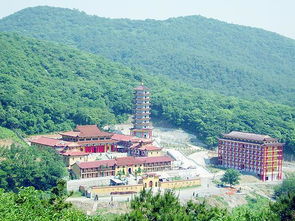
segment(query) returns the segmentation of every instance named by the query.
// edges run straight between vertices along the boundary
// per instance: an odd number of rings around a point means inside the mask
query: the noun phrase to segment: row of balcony
[[[262,155],[263,153],[264,152],[256,151],[232,151],[226,150],[228,151],[224,150],[223,151],[219,151],[219,153],[230,154],[235,153],[233,154],[240,153],[247,154],[258,155]]]
[[[146,120],[150,120],[150,119],[149,115],[145,116],[132,116],[133,121],[134,120],[138,120],[142,121]]]
[[[258,153],[262,154],[267,153],[265,154],[281,153],[282,153],[282,150],[277,150],[271,151],[273,150],[268,151],[258,150],[246,149],[246,150],[230,149],[221,149],[217,150],[220,152],[227,153],[227,152],[232,153],[230,152],[239,153],[247,153],[260,154]]]
[[[138,111],[134,112],[135,117],[140,116],[147,115],[149,115],[152,114],[148,111]]]
[[[140,96],[144,95],[143,96],[152,94],[148,91],[137,91],[133,93],[136,95],[142,95]]]
[[[131,122],[135,125],[142,126],[150,126],[151,124],[152,123],[146,122],[141,123],[135,122]]]
[[[149,106],[152,104],[148,101],[137,101],[133,103],[136,105],[145,105]]]
[[[242,153],[219,153],[220,157],[221,156],[236,157],[241,158],[241,157],[246,158],[274,158],[282,157],[282,154],[274,153],[276,154],[271,154],[267,155],[269,154],[263,155],[265,154],[258,154],[260,155],[256,154]]]
[[[144,107],[142,108],[137,107],[132,110],[137,111],[148,111],[152,109],[148,107]]]
[[[279,161],[278,160],[272,161],[264,161],[266,162],[262,161],[250,160],[251,161],[247,160],[241,160],[225,159],[218,159],[221,160],[223,162],[232,162],[241,163],[245,163],[253,165],[278,165],[279,163]]]
[[[137,96],[133,99],[136,101],[148,101],[152,98],[145,96],[141,97]]]

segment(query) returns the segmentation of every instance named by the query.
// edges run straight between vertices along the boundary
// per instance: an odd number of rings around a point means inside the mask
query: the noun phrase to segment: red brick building
[[[278,180],[282,179],[283,143],[279,143],[278,139],[265,135],[233,131],[228,134],[224,134],[222,138],[219,139],[218,148],[218,158],[219,164],[227,168],[233,168],[238,170],[243,171],[249,172],[258,175],[263,181],[270,180]]]

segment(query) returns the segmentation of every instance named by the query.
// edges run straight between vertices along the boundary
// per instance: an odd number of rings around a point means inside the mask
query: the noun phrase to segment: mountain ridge
[[[98,54],[131,67],[139,67],[151,73],[165,75],[173,79],[187,83],[194,87],[206,89],[226,95],[235,96],[252,100],[263,98],[276,103],[295,105],[295,63],[292,58],[295,57],[295,41],[257,28],[240,26],[198,16],[192,16],[168,19],[163,21],[150,20],[111,19],[87,15],[86,13],[75,10],[40,6],[26,9],[0,20],[0,31],[15,31],[33,37],[63,43],[92,53]]]

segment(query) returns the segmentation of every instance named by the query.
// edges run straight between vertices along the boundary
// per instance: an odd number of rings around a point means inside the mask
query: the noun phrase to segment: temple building
[[[218,158],[219,164],[227,168],[233,168],[242,171],[250,172],[259,176],[261,180],[265,181],[268,180],[281,180],[282,178],[283,143],[279,143],[278,139],[265,135],[233,131],[223,135],[223,137],[219,139],[218,150]]]
[[[149,88],[148,88],[142,84],[134,89],[134,102],[133,115],[133,119],[132,124],[133,122],[133,128],[131,128],[131,135],[142,138],[151,138],[152,136],[152,129],[150,123],[150,113],[151,115],[150,109],[151,111],[150,104],[151,106],[150,99],[150,92]]]
[[[140,143],[144,145],[148,144],[152,144],[153,141],[151,139],[141,138],[134,136],[130,135],[118,134],[113,134],[112,139],[113,140],[117,142],[117,152],[125,152],[127,153],[132,146],[140,144]]]
[[[78,145],[80,150],[87,153],[99,153],[111,151],[116,151],[116,141],[112,139],[111,139],[113,135],[112,133],[105,132],[100,130],[96,125],[79,125],[72,131],[64,132],[59,134],[62,136],[62,140],[70,142],[74,142]]]
[[[172,169],[172,163],[173,159],[171,157],[167,156],[143,157],[135,157],[130,156],[126,157],[122,157],[114,159],[107,160],[103,160],[88,162],[76,162],[72,167],[72,174],[75,178],[79,179],[84,178],[91,178],[109,176],[114,176],[121,172],[121,173],[126,175],[128,174],[132,174],[146,172],[150,172],[168,170]]]
[[[144,157],[161,156],[162,154],[162,149],[151,144],[135,143],[137,144],[132,145],[128,150],[128,155],[131,156],[140,157]]]

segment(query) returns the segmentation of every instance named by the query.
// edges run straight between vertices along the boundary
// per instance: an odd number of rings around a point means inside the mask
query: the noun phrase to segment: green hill
[[[196,16],[173,18],[164,21],[150,20],[141,21],[125,19],[110,19],[87,15],[76,10],[48,7],[36,7],[25,9],[0,20],[0,31],[14,31],[37,38],[54,41],[73,46],[86,51],[102,55],[114,61],[118,61],[131,66],[140,67],[151,73],[165,75],[199,88],[208,89],[222,94],[245,98],[252,100],[263,98],[276,103],[295,105],[295,41],[264,30],[225,23],[217,20]]]
[[[152,89],[153,97],[153,115],[169,121],[175,125],[190,130],[210,146],[216,143],[216,138],[221,133],[233,130],[239,130],[260,133],[266,133],[286,141],[289,150],[294,149],[295,121],[295,108],[284,105],[279,105],[263,101],[252,102],[232,97],[223,96],[199,89],[162,77],[136,70],[132,70],[120,64],[112,62],[104,58],[54,43],[31,39],[15,34],[0,33],[0,117],[0,126],[11,128],[17,131],[31,134],[70,129],[77,124],[91,124],[95,123],[100,125],[116,123],[126,119],[127,114],[131,114],[132,100],[132,88],[137,85],[143,80]]]

